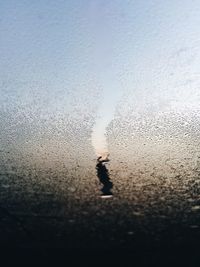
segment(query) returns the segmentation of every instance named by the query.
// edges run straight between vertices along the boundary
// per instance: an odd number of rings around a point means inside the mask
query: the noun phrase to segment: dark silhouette
[[[109,159],[108,158],[103,160],[101,156],[99,158],[98,156],[96,167],[97,173],[97,177],[98,177],[101,184],[103,184],[103,186],[101,190],[102,192],[102,196],[111,196],[113,195],[111,191],[112,187],[113,187],[113,183],[110,181],[108,169],[106,168],[105,163],[109,161]]]

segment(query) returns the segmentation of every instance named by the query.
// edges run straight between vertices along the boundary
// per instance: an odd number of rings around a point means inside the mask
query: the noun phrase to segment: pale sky
[[[70,96],[74,89],[84,95],[84,89],[90,85],[89,91],[97,91],[98,99],[98,104],[95,110],[97,118],[95,129],[101,128],[102,133],[115,114],[116,108],[122,98],[126,97],[128,104],[143,107],[148,102],[176,103],[176,106],[185,101],[192,105],[199,105],[200,58],[199,54],[200,40],[200,1],[182,0],[137,0],[116,0],[112,1],[102,0],[60,0],[54,1],[9,0],[0,2],[0,63],[1,93],[0,104],[9,106],[14,100],[17,95],[29,106],[29,94],[26,98],[26,91],[38,84],[38,91],[41,98],[49,98],[51,103],[48,107],[48,113],[53,107],[60,112],[64,109],[71,111]],[[54,100],[55,94],[60,94],[60,99]],[[79,104],[79,109],[84,108],[85,102]]]

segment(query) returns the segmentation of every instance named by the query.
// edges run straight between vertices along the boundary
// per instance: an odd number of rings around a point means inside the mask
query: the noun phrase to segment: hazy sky
[[[88,72],[92,72],[97,77],[96,69],[101,69],[100,79],[109,72],[114,75],[125,71],[125,67],[131,64],[133,66],[143,65],[152,54],[158,58],[164,54],[170,53],[172,49],[189,47],[194,39],[199,35],[200,9],[199,1],[118,1],[94,1],[89,0],[79,1],[9,1],[0,1],[1,17],[0,23],[1,29],[1,76],[15,79],[50,79],[51,75],[56,75],[57,80],[73,76],[74,72],[82,77]]]
[[[62,92],[64,97],[71,89],[80,85],[79,91],[84,90],[84,84],[91,80],[91,86],[100,88],[99,110],[97,112],[96,131],[101,135],[107,125],[113,117],[116,106],[122,96],[132,99],[134,95],[140,96],[137,100],[137,106],[139,99],[144,103],[144,98],[150,101],[157,101],[164,96],[166,101],[173,99],[194,102],[198,104],[199,98],[194,94],[198,89],[200,70],[199,46],[200,42],[200,2],[188,0],[137,0],[116,0],[112,1],[102,0],[58,0],[54,1],[48,0],[39,1],[9,0],[0,2],[0,65],[1,91],[5,83],[8,88],[10,83],[15,83],[15,88],[24,82],[43,84],[47,86],[47,90],[55,92],[61,88],[66,88]],[[61,101],[57,101],[55,105],[66,105]],[[194,91],[188,94],[188,88]],[[173,91],[176,86],[178,91]]]

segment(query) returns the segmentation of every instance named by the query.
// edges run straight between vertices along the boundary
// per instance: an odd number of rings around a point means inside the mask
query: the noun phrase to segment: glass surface
[[[181,240],[187,244],[189,238],[184,234],[192,229],[189,235],[192,243],[199,236],[200,148],[200,21],[200,1],[131,1],[127,0],[105,1],[80,0],[74,1],[9,1],[0,1],[0,143],[0,207],[1,215],[4,220],[0,228],[1,244],[12,242],[18,236],[18,242],[36,242],[41,243],[46,239],[51,245],[64,242],[66,247],[112,247],[116,244],[131,247],[147,235],[152,243],[156,240],[163,242],[164,236],[169,235],[172,240]],[[172,229],[176,229],[177,234],[176,238]]]

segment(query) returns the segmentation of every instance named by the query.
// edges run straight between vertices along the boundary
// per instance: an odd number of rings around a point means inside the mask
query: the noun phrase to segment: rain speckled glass
[[[113,1],[97,0],[19,1],[9,0],[0,2],[0,182],[0,247],[8,248],[11,244],[19,249],[17,253],[25,253],[23,248],[46,249],[53,247],[57,252],[60,247],[68,249],[105,249],[122,248],[129,249],[142,247],[144,255],[154,245],[162,246],[179,244],[188,245],[192,248],[200,245],[200,112],[200,1],[118,0]]]

